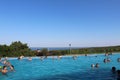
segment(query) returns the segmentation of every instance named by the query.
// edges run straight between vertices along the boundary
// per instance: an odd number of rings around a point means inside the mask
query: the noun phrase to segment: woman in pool
[[[3,66],[3,68],[1,72],[3,73],[1,74],[6,74],[8,71],[6,66]]]

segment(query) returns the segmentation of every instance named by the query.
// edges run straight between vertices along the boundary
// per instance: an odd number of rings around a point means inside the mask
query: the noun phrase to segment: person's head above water
[[[116,67],[113,66],[112,69],[113,72],[116,71]]]
[[[117,70],[117,74],[120,78],[120,70]]]
[[[96,63],[95,67],[98,68],[99,67],[99,63]]]
[[[9,66],[11,71],[15,70],[14,69],[14,66],[12,65]]]
[[[6,69],[8,68],[5,66],[3,66],[3,70]]]
[[[94,67],[96,65],[92,64],[91,63],[91,67]]]

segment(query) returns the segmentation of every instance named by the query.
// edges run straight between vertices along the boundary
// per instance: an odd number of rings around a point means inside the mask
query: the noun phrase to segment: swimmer
[[[78,56],[73,56],[73,60],[75,60],[77,57]]]
[[[99,66],[99,64],[97,62],[95,66],[97,69]]]
[[[18,60],[20,60],[24,58],[24,56],[20,56],[19,58],[18,56]]]
[[[43,61],[43,56],[40,56],[40,60]]]
[[[5,60],[8,60],[8,57],[5,57]]]
[[[5,60],[3,63],[4,65],[9,66],[11,65],[9,61]]]
[[[112,73],[116,73],[116,67],[113,66],[112,69]]]
[[[57,56],[58,60],[62,58],[62,56]]]
[[[116,73],[116,67],[113,66],[112,68],[112,72],[115,73]]]
[[[6,74],[8,71],[6,66],[3,66],[3,68],[1,72],[3,73],[1,74]]]
[[[120,58],[118,58],[117,61],[120,62]]]
[[[117,70],[117,80],[120,80],[120,70]]]
[[[110,62],[111,61],[108,57],[107,60],[107,62]]]
[[[105,56],[108,56],[108,53],[105,53]]]
[[[29,57],[28,60],[31,61],[32,59],[33,58]]]
[[[85,56],[88,56],[86,53]]]
[[[11,65],[9,66],[11,71],[14,71],[14,67],[15,66]]]
[[[104,59],[103,62],[106,63],[107,63],[107,59]]]
[[[94,68],[96,66],[93,64],[91,64],[91,67]]]

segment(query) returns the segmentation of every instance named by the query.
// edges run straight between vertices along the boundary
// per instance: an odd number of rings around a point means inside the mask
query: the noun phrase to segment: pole
[[[69,44],[69,51],[71,55],[71,44]]]

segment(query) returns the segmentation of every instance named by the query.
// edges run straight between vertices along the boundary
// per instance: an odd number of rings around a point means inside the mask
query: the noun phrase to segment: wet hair
[[[115,73],[116,71],[116,67],[113,66],[112,68],[112,72]]]
[[[95,66],[96,67],[97,67],[98,69],[99,65],[97,62]]]
[[[112,69],[113,70],[117,69],[113,66]]]
[[[117,70],[117,73],[120,74],[120,70]]]
[[[5,67],[7,66],[3,66],[3,69],[7,68]]]

